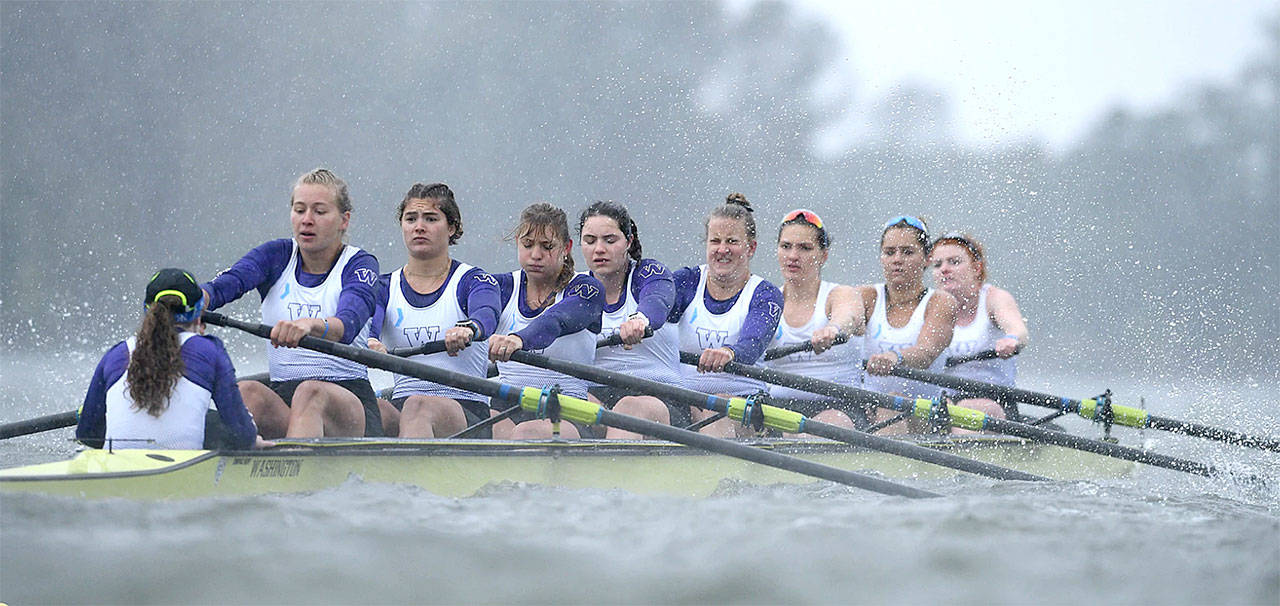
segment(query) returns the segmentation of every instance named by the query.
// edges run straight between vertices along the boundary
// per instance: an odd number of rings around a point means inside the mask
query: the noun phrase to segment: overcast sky
[[[799,0],[801,5],[826,19],[847,37],[847,60],[857,73],[857,102],[869,105],[903,82],[923,82],[944,89],[952,101],[959,137],[973,144],[1008,143],[1033,137],[1059,148],[1071,142],[1105,111],[1117,104],[1145,110],[1166,106],[1187,84],[1231,81],[1247,58],[1266,46],[1261,20],[1280,11],[1280,0],[1036,0],[1032,1],[972,0],[941,2],[909,1]],[[846,135],[857,127],[839,129]]]

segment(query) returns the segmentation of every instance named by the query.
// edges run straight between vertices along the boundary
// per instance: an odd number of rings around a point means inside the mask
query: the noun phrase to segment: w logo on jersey
[[[729,332],[725,330],[714,330],[697,326],[696,331],[699,343],[699,348],[704,349],[713,349],[723,347],[728,336]]]
[[[782,310],[781,306],[774,302],[770,301],[767,304],[767,312],[771,318],[778,318]]]
[[[661,275],[665,273],[665,266],[655,263],[650,263],[641,267],[638,273],[640,278],[648,278],[655,275]]]
[[[596,297],[600,289],[590,284],[579,284],[567,291],[566,296],[576,297],[584,299],[588,299]]]
[[[497,286],[497,282],[495,278],[491,275],[487,273],[477,273],[474,277],[477,282],[485,283]]]
[[[357,281],[367,284],[371,286],[375,285],[378,279],[378,275],[375,271],[365,268],[359,268],[354,271],[353,274]]]
[[[320,305],[291,302],[287,304],[291,320],[296,320],[304,318],[318,318],[321,312],[321,307]]]
[[[430,326],[408,327],[403,329],[403,333],[408,346],[415,347],[428,342],[439,340],[441,331],[441,326],[435,325]]]

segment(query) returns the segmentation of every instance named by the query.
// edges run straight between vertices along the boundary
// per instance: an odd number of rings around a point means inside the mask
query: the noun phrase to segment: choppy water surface
[[[469,499],[442,498],[408,487],[353,484],[315,494],[159,503],[92,501],[32,496],[4,497],[0,504],[0,600],[9,603],[913,603],[1278,603],[1280,592],[1280,456],[1147,432],[1144,439],[1155,449],[1269,477],[1270,486],[1258,489],[1147,467],[1124,479],[1030,485],[967,477],[915,485],[948,494],[944,499],[912,501],[828,485],[757,487],[728,486],[708,499],[659,498],[604,491],[570,491],[524,486],[497,486]],[[46,360],[4,358],[0,420],[7,421],[72,409],[89,371],[53,372]],[[1187,383],[1142,387],[1148,406],[1162,415],[1206,420],[1249,410],[1266,400],[1260,386]],[[8,466],[67,457],[74,451],[65,430],[0,442],[0,465]],[[1280,410],[1250,412],[1250,421],[1276,436]],[[1140,444],[1138,432],[1116,429],[1127,444]],[[1096,430],[1081,421],[1070,428],[1093,436]]]

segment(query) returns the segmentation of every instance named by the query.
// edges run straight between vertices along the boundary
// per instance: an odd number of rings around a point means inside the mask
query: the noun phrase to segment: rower
[[[241,381],[239,386],[245,402],[265,437],[381,436],[383,430],[375,395],[363,365],[296,346],[305,335],[365,348],[374,304],[374,287],[380,274],[376,257],[343,241],[351,219],[352,206],[346,183],[329,170],[319,168],[298,177],[289,200],[293,238],[272,240],[253,249],[203,287],[209,297],[210,311],[235,300],[253,289],[262,297],[262,322],[273,326],[268,351],[269,381]]]
[[[548,388],[558,384],[560,393],[583,399],[587,398],[587,382],[574,377],[510,361],[511,354],[519,350],[534,351],[558,359],[589,364],[594,360],[596,339],[601,329],[601,314],[604,300],[603,287],[597,279],[587,274],[575,274],[571,241],[565,211],[546,203],[536,203],[524,209],[512,237],[516,240],[519,269],[509,273],[494,275],[498,282],[502,309],[496,334],[489,338],[489,359],[497,363],[501,382],[512,385]],[[497,438],[532,439],[553,437],[556,427],[549,419],[537,419],[532,413],[521,411],[493,426],[493,435]],[[578,438],[586,428],[563,422],[558,427],[564,438]]]
[[[155,273],[145,288],[145,314],[136,335],[112,347],[98,363],[79,413],[76,438],[93,448],[244,449],[269,445],[257,435],[257,428],[236,387],[234,367],[220,339],[203,335],[204,325],[199,319],[207,301],[194,278],[186,271],[170,268]]]
[[[497,281],[483,270],[450,258],[449,247],[458,242],[463,232],[461,215],[453,193],[447,185],[415,183],[400,202],[397,213],[409,259],[405,266],[381,277],[375,293],[377,303],[372,320],[373,336],[367,340],[371,350],[382,351],[418,347],[427,342],[443,340],[446,350],[435,353],[419,353],[410,357],[415,361],[484,379],[488,365],[487,337],[495,330],[500,309]],[[427,438],[449,436],[490,417],[488,397],[396,373],[390,401],[378,400],[386,434],[405,438]],[[473,437],[491,437],[487,427],[476,432]]]
[[[767,390],[761,381],[721,372],[729,361],[754,365],[774,335],[781,317],[783,298],[777,287],[750,271],[750,262],[757,247],[756,226],[752,207],[742,194],[733,193],[709,214],[704,224],[705,264],[697,267],[685,267],[675,272],[676,300],[669,321],[680,324],[680,350],[700,355],[698,366],[682,365],[683,387],[700,392],[733,396],[753,396]],[[721,419],[703,426],[701,432],[720,437],[732,437],[750,433],[745,426],[728,419]],[[699,408],[689,411],[695,423],[709,419],[715,413]]]
[[[846,344],[834,346],[838,334],[861,336],[865,329],[860,296],[853,287],[823,280],[821,274],[829,254],[830,238],[822,220],[815,212],[805,209],[795,209],[785,216],[778,231],[777,255],[783,280],[782,292],[784,297],[783,316],[769,348],[804,342],[811,342],[811,350],[797,352],[778,359],[763,362],[764,367],[850,386],[860,386],[861,380],[862,339],[856,339]],[[773,405],[797,411],[820,421],[849,428],[868,425],[862,406],[839,406],[828,397],[772,384],[769,388]]]
[[[958,232],[950,232],[935,240],[930,257],[933,278],[936,285],[953,296],[957,302],[955,326],[951,343],[941,356],[943,360],[953,359],[959,362],[944,369],[945,374],[1011,387],[1015,387],[1016,363],[1011,357],[1026,346],[1029,336],[1027,325],[1013,296],[1007,291],[987,282],[988,262],[983,245],[972,237]],[[960,406],[980,410],[993,417],[1006,418],[1005,409],[995,401],[987,398],[967,398],[956,403]],[[974,357],[981,352],[994,352],[996,358],[960,360]],[[961,429],[952,429],[957,433],[969,431]]]
[[[623,344],[596,349],[594,364],[598,367],[657,382],[676,384],[680,381],[679,342],[679,327],[667,321],[676,296],[672,273],[659,261],[644,258],[636,224],[624,206],[612,201],[596,201],[581,213],[579,223],[582,253],[591,275],[599,280],[604,288],[604,304],[602,318],[602,335],[619,334]],[[617,412],[670,425],[685,426],[691,423],[688,406],[669,406],[656,397],[626,389],[604,385],[589,387],[589,399]],[[612,439],[644,439],[642,435],[609,426],[603,436]],[[644,338],[647,329],[651,329],[654,335]]]
[[[880,241],[880,259],[885,281],[879,284],[858,286],[858,291],[863,301],[863,316],[866,322],[864,348],[868,355],[864,387],[871,390],[913,398],[934,398],[940,396],[940,389],[930,384],[889,376],[889,372],[898,365],[940,371],[943,365],[940,355],[950,342],[955,321],[956,301],[949,293],[924,287],[923,276],[930,248],[930,241],[925,222],[916,216],[900,215],[885,222]],[[868,413],[873,423],[890,420],[893,414],[882,408]],[[896,422],[884,428],[885,433],[900,433],[909,430],[904,423]],[[922,432],[923,426],[909,429]]]

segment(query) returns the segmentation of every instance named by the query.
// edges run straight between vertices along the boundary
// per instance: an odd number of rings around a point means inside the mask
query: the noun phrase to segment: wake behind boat
[[[242,451],[88,449],[65,461],[0,470],[0,494],[31,493],[92,498],[173,499],[315,492],[353,481],[414,486],[441,496],[466,497],[495,485],[522,484],[574,489],[624,490],[635,493],[702,497],[728,486],[812,482],[814,478],[665,441],[574,440],[519,441],[436,439],[327,439],[283,440],[271,449]],[[1061,480],[1096,479],[1127,475],[1135,463],[1006,436],[903,436],[902,441]],[[740,441],[753,447],[837,467],[897,479],[937,479],[956,475],[956,470],[828,440],[812,439],[758,439]]]

